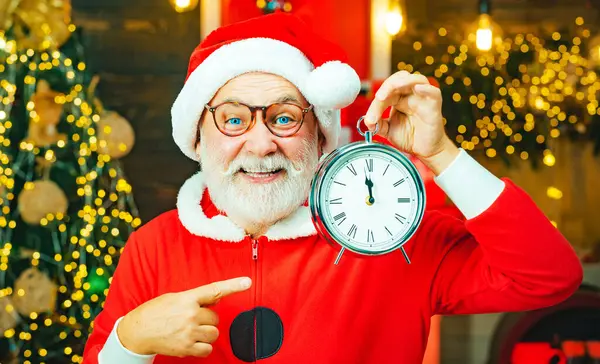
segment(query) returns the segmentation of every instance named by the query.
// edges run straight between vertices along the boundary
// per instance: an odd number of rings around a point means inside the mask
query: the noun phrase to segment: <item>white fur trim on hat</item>
[[[314,110],[326,139],[323,149],[328,153],[337,147],[340,130],[340,109],[352,103],[360,91],[360,79],[354,70],[346,64],[336,61],[328,62],[315,69],[313,65],[300,50],[284,42],[267,38],[250,38],[225,45],[216,50],[205,59],[190,75],[174,103],[171,112],[172,117],[173,137],[176,143],[185,155],[194,160],[199,160],[194,147],[198,123],[207,103],[212,99],[218,90],[231,79],[248,72],[263,72],[278,75],[285,78],[297,87],[310,104],[315,105]]]

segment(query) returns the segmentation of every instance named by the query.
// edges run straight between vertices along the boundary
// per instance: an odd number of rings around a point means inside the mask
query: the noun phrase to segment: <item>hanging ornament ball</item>
[[[32,118],[29,124],[28,137],[35,145],[42,146],[55,144],[60,140],[66,140],[67,136],[63,133],[58,133],[57,126],[60,122],[63,111],[63,105],[56,102],[56,98],[62,94],[53,90],[48,82],[42,79],[38,83],[34,95],[30,98],[34,105],[34,109],[37,116]]]
[[[42,218],[44,218],[49,214],[66,213],[68,206],[68,200],[61,188],[55,182],[48,180],[39,180],[32,182],[27,182],[24,188],[19,195],[18,200],[18,206],[22,219],[27,223],[31,225],[39,225]]]
[[[109,286],[108,277],[105,275],[99,275],[96,271],[92,271],[87,278],[87,283],[89,283],[89,287],[87,290],[90,294],[94,294],[101,295]]]
[[[0,0],[0,31],[5,31],[11,28],[13,21],[13,16],[14,12],[18,5],[20,0]]]
[[[53,90],[47,80],[42,79],[37,83],[36,92],[32,95],[31,100],[35,106],[35,110],[39,118],[38,122],[43,126],[56,125],[60,122],[60,119],[63,112],[63,105],[55,102],[56,98],[62,94]]]
[[[131,150],[135,142],[135,133],[130,123],[117,112],[109,111],[104,114],[98,122],[99,152],[104,154],[108,154],[111,158],[118,159],[128,154]]]
[[[13,297],[14,306],[19,313],[28,317],[31,313],[49,312],[53,312],[56,306],[57,290],[57,285],[49,279],[49,277],[35,268],[29,268],[20,275],[15,282]]]
[[[7,330],[11,329],[15,327],[18,321],[19,316],[18,315],[12,300],[10,296],[0,297],[0,333],[3,333]]]
[[[69,38],[71,34],[69,27],[71,23],[71,0],[20,0],[15,12],[19,24],[23,23],[28,29],[19,29],[17,36],[19,48],[23,50],[31,48],[37,50],[55,49],[61,47]]]

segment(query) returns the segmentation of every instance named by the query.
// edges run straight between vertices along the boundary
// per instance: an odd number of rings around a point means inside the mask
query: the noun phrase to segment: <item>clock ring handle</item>
[[[369,131],[368,128],[366,132],[361,131],[361,124],[364,120],[365,116],[361,116],[358,120],[357,125],[357,129],[360,135],[365,137],[365,141],[368,143],[372,143],[372,138],[379,130],[380,125],[377,122],[376,126],[375,131]]]

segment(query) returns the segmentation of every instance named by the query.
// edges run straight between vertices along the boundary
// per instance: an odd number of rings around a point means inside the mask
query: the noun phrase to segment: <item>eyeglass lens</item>
[[[271,104],[263,115],[262,110],[256,111],[261,117],[265,115],[265,125],[275,134],[281,136],[288,136],[293,134],[297,131],[301,124],[304,116],[303,110],[300,106],[291,104]],[[245,105],[237,103],[225,103],[217,107],[214,113],[215,121],[219,129],[224,133],[228,135],[240,135],[247,131],[251,125],[253,116],[250,108]]]

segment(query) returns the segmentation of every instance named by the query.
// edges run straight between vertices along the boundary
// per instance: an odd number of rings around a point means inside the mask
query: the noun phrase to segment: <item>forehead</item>
[[[214,102],[220,102],[231,99],[257,105],[270,103],[280,99],[285,96],[292,101],[302,103],[306,102],[303,96],[297,88],[290,82],[286,79],[278,75],[256,72],[244,74],[233,78],[220,88],[213,99]]]

